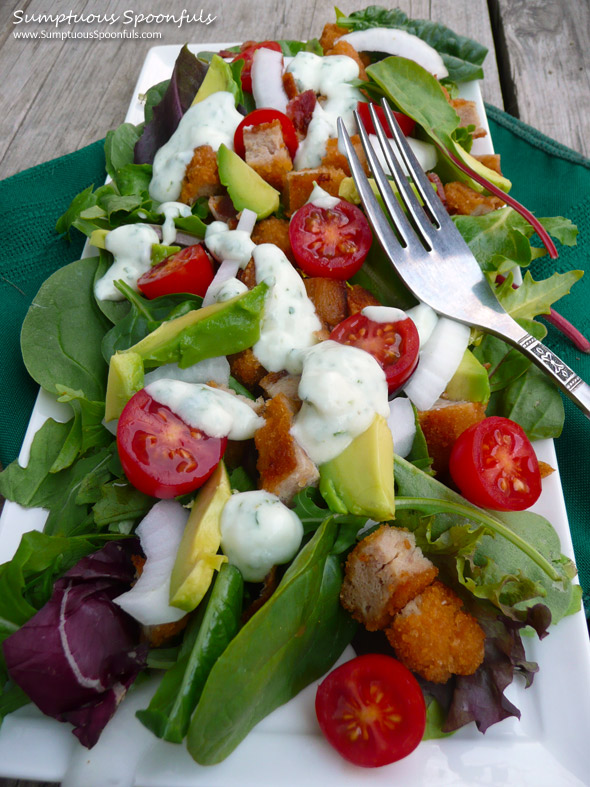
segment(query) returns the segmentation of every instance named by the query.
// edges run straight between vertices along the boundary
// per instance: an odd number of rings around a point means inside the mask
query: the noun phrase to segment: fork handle
[[[513,343],[526,354],[544,371],[550,375],[558,386],[582,411],[590,419],[590,386],[586,383],[553,352],[530,334],[526,334]]]

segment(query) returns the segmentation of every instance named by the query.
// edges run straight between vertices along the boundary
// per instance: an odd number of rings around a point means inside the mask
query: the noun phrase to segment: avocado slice
[[[246,208],[256,212],[258,219],[265,218],[278,209],[280,198],[280,193],[269,184],[241,158],[233,151],[222,144],[217,152],[219,177],[222,184],[227,187],[229,195],[236,210],[240,211]]]
[[[223,91],[232,93],[237,100],[238,87],[234,79],[230,65],[223,60],[219,55],[215,54],[212,58],[204,78],[192,102],[191,107],[199,103],[214,93]]]
[[[165,259],[180,251],[181,247],[179,246],[170,246],[156,243],[151,246],[151,263],[153,267]]]
[[[486,179],[506,193],[510,191],[512,185],[511,181],[484,165],[457,143],[453,141],[453,153],[475,172]],[[482,192],[485,190],[483,186],[473,179],[466,173],[459,169],[445,156],[439,152],[436,170],[444,184],[445,183],[458,180],[465,183],[478,192]]]
[[[220,523],[222,510],[232,494],[229,478],[223,462],[220,462],[214,472],[200,490],[194,503],[178,550],[176,560],[172,570],[170,584],[170,604],[188,612],[194,610],[205,596],[213,578],[214,571],[219,570],[227,558],[223,555],[217,554],[221,543]]]
[[[142,357],[137,353],[128,351],[115,353],[110,359],[105,406],[105,421],[109,422],[119,417],[126,404],[133,395],[144,387],[144,369]]]
[[[454,401],[488,402],[490,395],[490,385],[487,371],[470,350],[466,349],[458,368],[448,384],[446,390],[447,397]]]
[[[392,435],[385,419],[381,415],[376,415],[370,427],[360,435],[338,456],[319,467],[320,477],[320,492],[332,511],[370,517],[376,521],[387,521],[394,518],[395,509],[394,488],[394,456]]]

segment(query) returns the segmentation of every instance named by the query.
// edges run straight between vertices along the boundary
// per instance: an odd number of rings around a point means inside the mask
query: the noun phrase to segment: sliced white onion
[[[429,410],[445,389],[447,384],[457,369],[460,363],[468,344],[470,333],[470,327],[444,317],[440,317],[435,329],[421,351],[418,366],[411,379],[404,388],[404,392],[419,410]]]
[[[270,49],[260,48],[254,54],[251,71],[252,83],[252,90],[257,108],[273,108],[285,113],[288,101],[288,97],[284,88],[282,79],[284,67],[282,53]]]
[[[411,318],[415,324],[419,335],[420,343],[420,349],[424,346],[432,334],[435,328],[439,318],[436,312],[425,303],[420,302],[418,305],[407,310],[406,311],[407,316]]]
[[[145,374],[144,387],[157,380],[165,378],[192,383],[207,383],[211,381],[224,385],[228,385],[230,374],[230,366],[225,356],[219,356],[201,361],[185,369],[181,369],[177,363],[165,364]]]
[[[230,260],[223,260],[207,290],[203,299],[202,306],[204,307],[216,302],[216,298],[222,286],[230,279],[234,278],[242,265],[242,261]],[[257,214],[253,211],[249,209],[244,209],[241,214],[236,230],[251,235],[257,220]]]
[[[395,454],[405,458],[409,453],[412,447],[415,436],[416,430],[414,411],[410,400],[402,397],[397,397],[388,403],[390,412],[387,422],[393,437]]]
[[[387,28],[369,28],[371,29],[355,31],[344,35],[338,40],[349,42],[358,52],[381,52],[406,58],[412,60],[420,65],[439,80],[449,75],[441,56],[438,52],[419,37],[402,30]]]
[[[127,592],[114,599],[114,602],[143,625],[157,625],[179,621],[186,613],[169,605],[170,577],[189,514],[188,510],[175,500],[163,500],[156,503],[140,524],[136,531],[146,558],[142,573],[135,585]]]
[[[437,155],[435,145],[410,137],[405,137],[417,158],[420,165],[425,172],[432,170],[437,165]],[[369,138],[380,163],[386,174],[391,174],[377,136],[370,134]],[[404,173],[408,176],[408,171],[403,162],[400,162]]]

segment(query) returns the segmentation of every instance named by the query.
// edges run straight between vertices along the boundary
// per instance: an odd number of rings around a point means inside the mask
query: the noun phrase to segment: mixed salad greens
[[[140,484],[132,485],[104,412],[111,407],[119,416],[127,399],[143,387],[143,373],[176,362],[183,370],[206,359],[239,353],[258,342],[268,283],[261,283],[232,300],[204,308],[202,294],[177,292],[148,298],[127,282],[116,282],[121,299],[97,299],[94,288],[114,262],[105,239],[116,228],[142,223],[161,228],[167,218],[150,192],[154,156],[173,135],[207,78],[232,95],[239,112],[245,116],[256,108],[245,47],[230,52],[193,54],[184,46],[170,79],[151,88],[145,96],[145,122],[137,126],[126,123],[107,134],[105,146],[108,184],[81,192],[57,223],[57,232],[82,231],[95,244],[97,253],[60,269],[43,284],[22,327],[22,353],[28,371],[42,388],[72,409],[66,424],[49,419],[36,433],[25,469],[15,462],[0,474],[0,494],[24,506],[49,510],[43,532],[25,533],[13,559],[0,569],[0,719],[33,699],[45,713],[72,724],[83,745],[92,746],[134,680],[146,670],[163,670],[163,678],[149,706],[136,715],[156,736],[179,744],[186,739],[189,752],[202,765],[222,761],[261,719],[328,671],[359,630],[339,601],[344,559],[373,519],[371,514],[308,485],[289,504],[301,524],[301,546],[275,572],[274,583],[247,582],[236,565],[218,560],[185,627],[159,640],[112,601],[133,586],[142,549],[135,530],[164,503]],[[415,436],[406,457],[395,456],[395,526],[410,529],[423,553],[433,561],[486,633],[485,661],[473,676],[455,676],[443,687],[423,681],[430,737],[447,734],[474,720],[480,730],[519,712],[503,693],[517,673],[531,684],[537,666],[527,661],[519,633],[524,629],[545,637],[549,626],[580,607],[573,563],[562,555],[558,537],[547,519],[527,511],[483,511],[433,476],[426,442],[417,418]],[[337,24],[349,32],[387,28],[415,35],[440,54],[448,75],[440,83],[413,60],[371,52],[366,81],[348,80],[354,89],[375,100],[384,97],[416,123],[415,136],[463,156],[469,156],[475,125],[463,125],[447,98],[457,94],[457,83],[481,78],[486,49],[435,23],[410,20],[400,11],[373,6],[346,16],[338,12]],[[546,250],[531,243],[534,229],[514,208],[505,207],[479,215],[455,215],[454,221],[488,277],[505,309],[539,339],[547,332],[535,318],[566,294],[581,274],[575,271],[536,282],[528,271],[520,287],[513,288],[515,266],[526,268]],[[559,391],[523,356],[497,338],[472,332],[468,345],[487,372],[490,393],[486,414],[511,418],[533,439],[559,436],[564,420]],[[386,306],[404,310],[415,304],[375,243],[352,279]],[[214,218],[208,197],[199,197],[185,214],[174,217],[175,237],[152,244],[152,264],[158,264],[182,245],[201,242]],[[229,494],[255,491],[258,481],[250,449],[225,453]],[[138,375],[112,402],[113,358],[131,359],[140,364]],[[433,169],[442,182],[455,181],[482,189],[442,153]],[[539,219],[546,231],[562,244],[575,244],[576,230],[566,218]],[[325,55],[319,40],[274,42],[284,58],[303,53]],[[152,337],[203,309],[208,316],[163,344]],[[254,393],[232,376],[228,387],[249,401]],[[72,680],[75,652],[86,674]],[[382,641],[355,641],[359,648],[382,648]],[[191,507],[195,491],[177,496],[180,504]],[[354,202],[354,188],[349,181],[340,186]],[[270,215],[286,219],[284,201]],[[220,544],[207,545],[210,564]],[[238,211],[234,184],[225,183]]]

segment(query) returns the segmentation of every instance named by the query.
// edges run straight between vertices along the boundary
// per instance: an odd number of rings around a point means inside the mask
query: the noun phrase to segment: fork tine
[[[392,251],[402,254],[404,250],[394,232],[375,196],[352,144],[342,118],[338,118],[338,129],[339,137],[344,146],[352,175],[362,203],[378,238],[384,248],[391,255]]]
[[[425,174],[400,127],[386,99],[383,99],[381,103],[394,140],[404,163],[424,204],[438,225],[439,230],[454,225],[440,199],[434,191],[431,183]],[[390,141],[386,138],[380,123],[375,126],[382,146],[391,151]],[[424,211],[421,207],[420,213],[424,217]],[[374,110],[370,107],[371,114],[375,114]],[[405,185],[407,185],[407,180],[404,176]]]
[[[399,203],[383,170],[362,122],[356,111],[354,112],[361,142],[370,167],[384,202],[391,216],[395,227],[402,239],[404,247],[416,254],[420,253],[421,247],[416,235]],[[363,176],[365,172],[361,169]],[[381,207],[378,208],[382,212]]]

